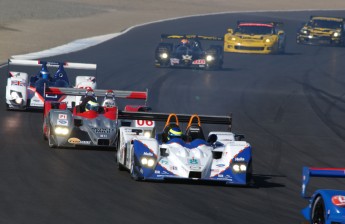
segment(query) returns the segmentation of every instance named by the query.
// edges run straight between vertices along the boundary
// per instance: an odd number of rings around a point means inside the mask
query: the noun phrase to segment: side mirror
[[[235,136],[234,136],[236,141],[241,141],[246,137],[242,134],[235,134]]]
[[[160,155],[163,157],[169,156],[169,150],[166,148],[160,148]]]
[[[207,142],[211,144],[215,143],[217,140],[217,135],[216,134],[212,134],[208,136]]]
[[[79,127],[83,125],[83,120],[79,119],[74,119],[74,126]]]
[[[227,31],[230,35],[231,34],[233,33],[233,29],[227,29]]]
[[[279,35],[283,35],[285,33],[283,32],[285,31],[279,30],[277,34]]]

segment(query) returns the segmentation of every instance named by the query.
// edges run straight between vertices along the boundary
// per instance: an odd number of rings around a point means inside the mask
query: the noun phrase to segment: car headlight
[[[236,165],[233,165],[233,169],[235,172],[239,172],[240,170],[240,166],[238,164],[234,164]]]
[[[56,135],[67,135],[69,133],[69,129],[67,127],[63,127],[57,126],[59,127],[55,127],[54,131]]]
[[[148,159],[145,157],[144,156],[141,160],[141,164],[145,166],[146,165],[148,164]]]
[[[236,38],[234,37],[231,38],[232,41],[236,41]]]
[[[246,165],[242,164],[240,166],[240,171],[246,171],[247,168]]]
[[[246,172],[247,168],[246,164],[241,163],[237,163],[233,165],[232,168],[234,172],[239,173]]]
[[[15,102],[18,104],[22,104],[23,100],[23,99],[18,97],[18,98],[15,99]]]
[[[148,138],[152,137],[151,136],[151,131],[144,131],[143,135]]]
[[[12,91],[10,94],[12,98],[12,100],[14,100],[16,104],[22,104],[23,102],[22,94],[20,92]]]
[[[308,34],[308,30],[304,30],[304,29],[300,31],[302,34]]]
[[[153,166],[155,162],[154,159],[150,158],[150,160],[149,158],[147,164],[150,168],[151,167]]]
[[[12,93],[11,91],[11,96],[13,99],[14,100],[18,98],[19,98],[19,96],[18,92],[13,91]]]
[[[142,165],[146,167],[151,168],[153,167],[155,163],[155,159],[153,157],[149,157],[143,156],[140,161]]]
[[[167,59],[168,58],[168,54],[167,53],[163,53],[159,56],[163,59]]]
[[[340,35],[340,33],[338,32],[336,32],[334,33],[333,34],[334,37],[339,37]]]
[[[267,38],[265,41],[266,43],[270,43],[271,41],[271,40]]]
[[[209,62],[214,60],[214,57],[211,55],[207,55],[206,57],[206,61],[208,61]]]

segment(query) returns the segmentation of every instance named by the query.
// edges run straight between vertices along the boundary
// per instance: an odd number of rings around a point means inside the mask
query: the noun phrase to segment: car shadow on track
[[[146,182],[154,183],[167,184],[175,184],[196,185],[213,186],[220,187],[224,187],[245,188],[251,188],[255,189],[264,188],[268,188],[285,187],[285,185],[278,183],[273,183],[268,180],[270,180],[275,177],[285,177],[283,176],[273,175],[269,175],[253,174],[253,177],[251,182],[247,185],[226,184],[222,182],[212,181],[203,180],[183,179],[185,180],[177,179],[169,179],[162,181],[147,180]]]
[[[285,185],[283,184],[272,182],[270,181],[276,177],[281,178],[286,176],[277,175],[273,175],[257,174],[253,174],[253,187],[256,188],[270,188],[285,187]]]

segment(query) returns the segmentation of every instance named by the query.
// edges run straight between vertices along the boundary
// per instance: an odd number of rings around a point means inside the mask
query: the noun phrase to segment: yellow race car
[[[228,33],[225,34],[224,39],[224,52],[252,53],[264,54],[283,53],[285,52],[285,46],[286,38],[285,33],[282,28],[284,24],[277,22],[242,22],[238,21],[236,30],[228,29]]]
[[[297,34],[296,38],[296,42],[300,44],[323,45],[331,45],[340,46],[344,45],[344,34],[345,36],[344,26],[345,18],[331,17],[315,16],[311,16],[309,21],[301,28]]]

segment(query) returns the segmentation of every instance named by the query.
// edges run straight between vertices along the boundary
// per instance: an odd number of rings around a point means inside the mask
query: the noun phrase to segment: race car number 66
[[[150,120],[137,120],[137,125],[140,126],[153,126],[154,124],[154,122]]]

